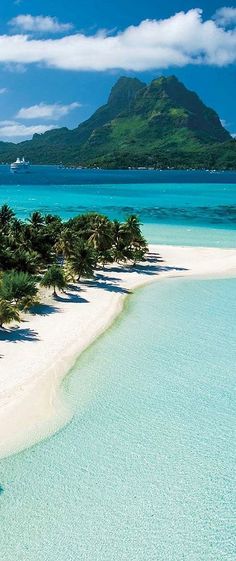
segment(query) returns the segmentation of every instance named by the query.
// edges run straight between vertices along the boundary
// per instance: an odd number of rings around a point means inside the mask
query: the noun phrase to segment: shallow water
[[[168,279],[140,290],[128,299],[125,312],[110,330],[85,352],[64,385],[65,393],[77,411],[74,420],[57,435],[27,451],[1,462],[0,480],[5,492],[0,496],[1,516],[0,550],[4,561],[71,561],[77,559],[89,561],[110,561],[115,558],[124,561],[180,561],[232,561],[234,557],[235,457],[235,403],[234,399],[236,350],[235,339],[236,279],[210,280]]]
[[[139,290],[128,299],[124,312],[112,328],[84,353],[63,386],[65,397],[75,412],[74,420],[59,433],[29,450],[0,462],[0,512],[1,516],[0,547],[2,561],[159,561],[230,561],[234,560],[235,454],[235,426],[234,375],[236,359],[235,326],[236,300],[236,279],[210,280],[168,279]],[[235,174],[215,174],[171,172],[162,173],[116,172],[59,172],[54,169],[36,170],[37,184],[31,185],[32,179],[9,177],[8,170],[0,167],[0,204],[7,201],[23,219],[36,208],[44,212],[55,212],[65,218],[91,209],[123,219],[130,212],[137,211],[142,220],[144,233],[151,242],[177,244],[229,247],[236,247],[235,211]],[[220,182],[212,185],[213,176]]]

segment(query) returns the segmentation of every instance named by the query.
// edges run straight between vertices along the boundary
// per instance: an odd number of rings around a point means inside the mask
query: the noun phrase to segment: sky
[[[106,102],[111,88],[120,76],[135,76],[147,83],[158,76],[175,74],[190,89],[196,91],[204,102],[217,111],[225,127],[235,136],[236,130],[236,6],[215,0],[184,1],[170,0],[165,2],[158,0],[56,0],[1,0],[0,9],[0,140],[18,142],[31,137],[36,132],[41,133],[49,129],[65,126],[73,128],[92,114],[98,107]]]

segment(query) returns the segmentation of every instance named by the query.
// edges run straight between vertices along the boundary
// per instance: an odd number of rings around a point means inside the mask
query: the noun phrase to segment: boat
[[[11,163],[10,165],[10,169],[12,173],[27,173],[30,165],[28,161],[27,160],[26,162],[24,157],[21,159],[18,157],[15,162]]]

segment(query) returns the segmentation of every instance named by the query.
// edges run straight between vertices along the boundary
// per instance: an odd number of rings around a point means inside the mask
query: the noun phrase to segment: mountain
[[[147,85],[136,78],[121,77],[112,89],[107,104],[101,107],[88,119],[73,130],[65,128],[51,130],[41,135],[35,134],[31,140],[17,144],[0,142],[0,161],[9,161],[18,156],[24,156],[34,163],[57,163],[62,162],[68,165],[79,165],[121,168],[132,166],[177,167],[175,168],[204,167],[222,169],[236,169],[236,142],[222,125],[217,113],[202,102],[196,93],[189,90],[174,76],[157,78]]]

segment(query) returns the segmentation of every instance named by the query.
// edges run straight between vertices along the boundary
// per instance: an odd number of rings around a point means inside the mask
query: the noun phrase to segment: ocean
[[[65,398],[76,411],[71,423],[54,436],[23,452],[0,462],[0,484],[3,490],[0,499],[1,522],[0,549],[3,561],[112,561],[233,561],[235,554],[235,425],[236,419],[235,396],[235,381],[236,345],[235,341],[236,279],[199,280],[193,279],[167,279],[138,290],[126,300],[124,311],[111,328],[83,353],[62,385]],[[138,211],[150,242],[235,247],[235,221],[232,214],[236,211],[235,185],[228,181],[224,183],[194,182],[190,173],[185,182],[174,182],[170,171],[169,182],[143,183],[117,183],[116,171],[113,182],[96,184],[62,185],[1,185],[0,190],[1,203],[7,201],[22,218],[37,207],[46,212],[58,212],[64,218],[89,209],[120,217],[134,209]],[[166,210],[166,219],[163,211],[150,216],[152,208]]]

